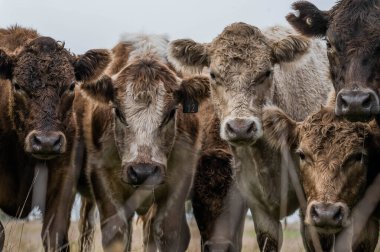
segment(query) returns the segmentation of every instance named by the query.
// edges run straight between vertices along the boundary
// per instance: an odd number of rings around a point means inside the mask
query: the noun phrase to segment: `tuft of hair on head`
[[[283,39],[273,43],[272,48],[272,52],[275,63],[290,62],[295,61],[305,53],[307,52],[310,47],[310,42],[308,38],[301,36],[294,35],[290,35]]]
[[[289,13],[286,17],[287,21],[291,24],[292,27],[302,34],[309,37],[315,36],[317,37],[321,37],[325,36],[327,30],[329,19],[329,12],[320,10],[313,4],[307,1],[297,1],[292,4],[292,9],[296,11],[297,15],[293,13]]]
[[[100,77],[103,72],[104,72],[111,61],[111,53],[109,50],[101,49],[94,49],[88,51],[83,55],[79,55],[76,59],[74,63],[73,63],[75,71],[75,76],[78,81],[90,82]]]
[[[83,83],[80,87],[82,91],[83,92],[92,99],[100,103],[100,104],[104,104],[108,105],[109,103],[114,101],[114,89],[112,79],[108,75],[104,75],[96,81],[94,82],[87,82]]]
[[[266,105],[263,109],[263,123],[264,137],[272,147],[279,150],[287,146],[291,148],[295,147],[296,140],[297,136],[296,128],[298,124],[286,114],[281,109],[276,106],[270,105]]]
[[[209,66],[209,58],[207,50],[207,45],[205,44],[198,43],[192,40],[188,39],[181,39],[172,41],[169,45],[168,59],[171,64],[175,67],[177,71],[194,74],[195,73],[200,74],[205,66]]]
[[[189,99],[197,101],[199,103],[210,96],[210,87],[209,78],[205,76],[194,76],[192,77],[186,78],[181,81],[181,84],[179,88],[176,92],[175,95],[177,99],[177,100],[182,101]]]

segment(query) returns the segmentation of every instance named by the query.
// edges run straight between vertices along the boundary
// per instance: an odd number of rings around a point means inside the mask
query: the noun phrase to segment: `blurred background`
[[[57,40],[65,41],[68,48],[75,53],[82,53],[91,48],[111,48],[119,39],[120,33],[129,32],[164,33],[169,35],[171,39],[184,38],[191,38],[200,42],[208,42],[223,30],[225,26],[231,23],[242,21],[262,28],[277,24],[287,25],[285,18],[286,14],[291,10],[290,6],[296,0],[186,0],[106,0],[67,0],[63,1],[51,0],[0,0],[0,26],[5,27],[15,24],[36,28],[41,35],[50,36]],[[316,6],[322,9],[328,9],[336,2],[325,0],[313,0]]]

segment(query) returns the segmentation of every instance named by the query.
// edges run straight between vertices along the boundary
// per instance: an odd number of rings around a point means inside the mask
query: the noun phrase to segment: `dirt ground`
[[[6,229],[6,239],[4,252],[26,251],[29,252],[43,251],[40,237],[41,227],[41,221],[35,221],[28,222],[22,221],[5,221],[4,225]],[[299,223],[293,223],[287,225],[284,230],[284,241],[282,251],[287,252],[293,252],[304,251],[299,231]],[[247,219],[246,221],[243,244],[243,252],[259,251],[254,230],[252,221]],[[200,240],[196,225],[195,220],[190,220],[190,224],[192,236],[188,252],[200,252]],[[135,224],[133,238],[132,251],[143,251],[141,223]],[[72,222],[69,233],[71,251],[78,251],[78,241],[79,234],[77,222]],[[95,243],[93,251],[98,252],[102,251],[100,232],[99,226],[96,231]],[[376,251],[380,252],[379,245]]]

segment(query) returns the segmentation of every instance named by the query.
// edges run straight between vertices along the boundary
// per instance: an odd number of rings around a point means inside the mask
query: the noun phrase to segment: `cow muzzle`
[[[253,117],[247,118],[235,118],[226,120],[222,125],[221,134],[222,139],[223,139],[234,145],[240,146],[241,145],[250,145],[254,143],[258,139],[262,136],[262,128],[261,124],[257,118]]]
[[[338,232],[342,230],[347,224],[348,220],[349,210],[346,204],[340,202],[334,203],[318,202],[314,202],[310,203],[307,208],[306,221],[307,224],[314,226],[318,229],[319,232],[333,234]]]
[[[26,138],[25,151],[29,153],[34,157],[38,159],[47,160],[55,158],[61,154],[65,153],[66,149],[66,140],[65,136],[62,132],[58,131],[49,131],[45,132],[39,131],[31,131]]]
[[[368,89],[362,90],[347,90],[343,89],[337,94],[336,101],[335,112],[337,116],[342,116],[346,117],[349,121],[368,121],[372,119],[375,115],[379,114],[380,110],[380,106],[378,97],[374,91]]]
[[[123,171],[122,180],[126,183],[134,186],[138,186],[144,188],[149,188],[157,186],[164,183],[165,171],[165,166],[161,164],[157,163],[136,163],[130,162],[132,163],[126,163],[123,167]]]

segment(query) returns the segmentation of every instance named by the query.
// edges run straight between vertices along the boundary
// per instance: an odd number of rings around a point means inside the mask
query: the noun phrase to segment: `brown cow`
[[[130,247],[131,231],[131,219],[135,212],[143,216],[144,228],[144,242],[146,251],[186,251],[190,237],[185,215],[185,201],[188,197],[198,164],[197,181],[194,186],[196,192],[193,197],[195,214],[201,222],[200,228],[206,250],[218,246],[229,246],[240,251],[243,220],[245,207],[243,200],[236,202],[235,207],[242,212],[234,223],[221,223],[231,228],[227,234],[219,232],[214,236],[210,234],[213,230],[209,225],[217,226],[215,215],[230,215],[223,208],[223,198],[237,201],[239,194],[233,191],[232,174],[230,166],[231,155],[227,144],[219,138],[219,134],[208,134],[209,140],[203,136],[214,129],[213,108],[207,101],[200,103],[199,114],[186,114],[181,110],[189,109],[196,113],[195,101],[200,102],[209,97],[209,81],[207,77],[180,78],[166,59],[168,40],[162,36],[131,35],[113,49],[113,60],[104,76],[96,82],[83,84],[81,88],[84,95],[82,110],[83,118],[81,122],[87,149],[86,179],[95,198],[100,213],[103,247],[108,250],[120,250]],[[82,218],[82,231],[85,235],[93,226],[91,211],[91,194],[84,192],[86,197]],[[207,219],[202,214],[202,209],[210,214]],[[206,154],[198,161],[199,154],[202,150]],[[203,174],[213,174],[215,177],[205,178]],[[212,172],[213,165],[216,172]],[[240,238],[233,238],[240,234]]]
[[[341,0],[330,11],[321,11],[315,6],[309,2],[305,1],[301,1],[293,3],[293,8],[300,13],[296,14],[288,14],[287,19],[292,26],[304,35],[310,36],[325,37],[327,46],[327,53],[330,64],[330,73],[333,84],[337,94],[335,112],[336,114],[345,116],[351,120],[368,120],[379,114],[380,110],[379,96],[380,90],[380,14],[379,1],[373,0]]]
[[[280,249],[282,241],[282,235],[280,219],[290,214],[298,208],[298,202],[292,186],[287,184],[283,186],[289,186],[288,194],[282,193],[281,184],[281,153],[271,148],[262,136],[261,111],[264,104],[270,102],[275,104],[282,108],[297,119],[302,119],[324,102],[331,87],[327,77],[328,64],[323,45],[318,41],[309,40],[301,36],[297,36],[291,31],[281,27],[273,27],[263,32],[253,26],[242,23],[235,23],[229,26],[210,43],[206,44],[197,43],[191,40],[178,40],[172,42],[169,54],[170,59],[178,69],[182,68],[199,71],[206,67],[210,69],[211,92],[216,111],[221,123],[221,138],[229,142],[234,154],[238,185],[247,200],[253,216],[258,242],[261,250],[270,251],[276,251]],[[287,204],[287,209],[281,209],[281,197]]]
[[[352,222],[351,214],[354,207],[363,196],[366,189],[372,182],[379,172],[378,165],[380,161],[379,148],[380,132],[375,123],[370,124],[350,122],[344,119],[335,116],[333,106],[326,107],[308,117],[302,122],[297,122],[293,120],[277,107],[271,106],[264,109],[263,118],[263,127],[268,141],[276,148],[289,147],[291,152],[298,154],[295,162],[300,164],[299,176],[307,201],[306,211],[302,215],[306,224],[317,228],[318,232],[325,234],[337,234]],[[361,233],[361,237],[353,244],[354,251],[374,251],[378,240],[379,226],[378,216],[373,215],[368,221],[365,230]]]
[[[0,29],[0,126],[0,208],[9,215],[20,218],[26,217],[32,207],[32,199],[28,192],[33,185],[35,170],[35,166],[41,163],[48,168],[47,190],[42,235],[45,249],[67,249],[67,232],[70,221],[70,212],[76,190],[76,183],[79,172],[71,163],[72,150],[81,146],[73,146],[75,135],[75,120],[72,108],[76,81],[90,80],[102,71],[110,60],[107,52],[92,50],[81,56],[77,57],[64,48],[63,44],[51,38],[41,36],[34,30],[15,26],[8,29]]]

